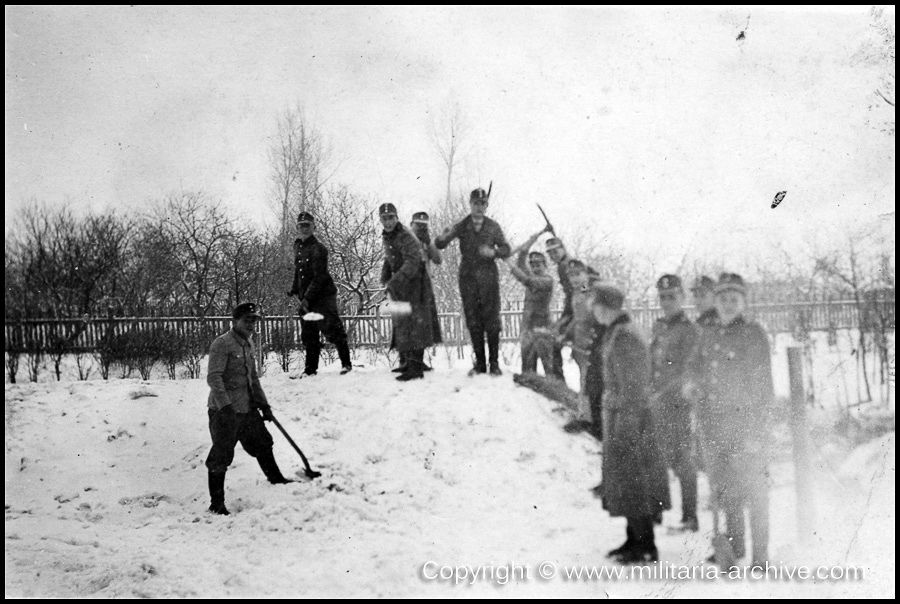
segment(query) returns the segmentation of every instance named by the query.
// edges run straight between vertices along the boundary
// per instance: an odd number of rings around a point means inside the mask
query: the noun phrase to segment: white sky
[[[398,205],[405,217],[442,197],[446,174],[429,138],[433,117],[452,95],[459,99],[471,127],[466,163],[456,184],[462,191],[494,181],[494,204],[515,239],[542,226],[533,202],[541,202],[562,234],[580,224],[596,224],[598,236],[660,260],[660,268],[686,254],[743,252],[894,211],[894,140],[869,123],[893,118],[893,110],[877,103],[878,72],[852,58],[869,32],[866,9],[769,10],[762,8],[663,9],[494,7],[430,8],[388,7],[17,7],[6,7],[6,222],[29,197],[56,204],[68,200],[96,210],[138,211],[170,191],[202,189],[260,221],[268,221],[266,154],[278,113],[299,101],[330,141],[340,165],[335,180]],[[777,210],[769,208],[775,192],[789,191]]]

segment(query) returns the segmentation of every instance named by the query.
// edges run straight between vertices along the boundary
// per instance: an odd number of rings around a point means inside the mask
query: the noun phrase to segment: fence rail
[[[167,332],[183,335],[188,333],[219,334],[230,328],[230,317],[217,316],[204,318],[186,317],[137,318],[133,317],[62,319],[26,319],[5,322],[5,351],[31,352],[56,350],[62,344],[67,352],[91,352],[96,350],[103,339],[108,336],[160,328]],[[799,327],[812,331],[859,328],[861,316],[864,324],[877,325],[892,331],[895,325],[894,301],[892,297],[866,302],[861,312],[853,300],[755,304],[750,307],[750,314],[772,334],[793,332]],[[351,315],[343,317],[352,346],[377,347],[389,345],[391,336],[391,318],[383,315]],[[261,321],[259,338],[263,345],[272,342],[277,330],[291,335],[299,346],[300,327],[298,318],[293,316],[268,316]],[[469,337],[462,316],[454,313],[439,313],[444,344],[463,346]],[[519,337],[522,312],[515,310],[501,312],[502,329],[501,341],[516,341]],[[629,309],[635,321],[648,335],[653,323],[662,313],[658,307],[642,306]],[[555,320],[562,311],[556,310],[551,313]],[[687,307],[688,315],[694,315],[693,308]]]

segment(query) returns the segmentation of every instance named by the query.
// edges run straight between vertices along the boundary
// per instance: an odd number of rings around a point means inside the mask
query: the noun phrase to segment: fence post
[[[815,523],[815,513],[811,482],[811,471],[806,414],[806,406],[803,387],[802,352],[801,347],[789,347],[787,351],[790,386],[790,423],[792,435],[797,505],[798,532],[801,543],[808,542],[813,534]]]

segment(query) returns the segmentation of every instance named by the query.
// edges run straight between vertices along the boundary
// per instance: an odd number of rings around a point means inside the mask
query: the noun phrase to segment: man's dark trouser
[[[722,451],[710,446],[705,446],[706,465],[711,484],[720,507],[724,510],[726,518],[726,534],[730,541],[737,557],[743,557],[746,551],[744,508],[749,506],[752,544],[753,562],[764,562],[767,557],[769,534],[768,469],[763,453],[732,450]]]
[[[301,318],[301,338],[305,351],[305,373],[315,373],[318,369],[321,348],[320,331],[336,348],[342,366],[347,366],[351,364],[346,332],[338,311],[336,296],[329,296],[311,305],[310,311],[323,315],[323,319],[319,321],[306,321]]]
[[[210,435],[212,439],[212,447],[206,460],[206,466],[211,473],[224,474],[233,460],[236,445],[239,441],[247,453],[254,458],[267,458],[271,453],[273,445],[273,439],[264,425],[261,416],[255,411],[237,414],[232,412],[208,409]]]
[[[683,401],[680,406],[671,406],[657,413],[654,422],[659,436],[658,441],[668,467],[672,468],[680,483],[682,495],[682,520],[686,521],[697,517],[697,471],[693,449],[694,439],[691,416],[689,406]]]

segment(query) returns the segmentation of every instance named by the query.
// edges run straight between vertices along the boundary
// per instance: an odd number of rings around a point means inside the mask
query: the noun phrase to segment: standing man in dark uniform
[[[321,346],[320,332],[336,347],[342,367],[340,374],[347,374],[352,368],[346,331],[339,313],[337,303],[337,289],[328,270],[328,250],[315,237],[315,220],[312,214],[304,211],[298,215],[298,238],[294,240],[295,269],[292,287],[288,292],[289,297],[295,295],[300,299],[301,333],[301,340],[305,349],[305,368],[301,378],[316,375],[318,369]],[[302,317],[310,312],[317,313],[324,317],[319,321],[307,321]]]
[[[594,283],[591,309],[595,322],[606,327],[602,341],[595,341],[591,353],[591,366],[602,364],[603,382],[603,431],[602,484],[599,490],[604,509],[612,516],[623,516],[627,519],[626,540],[620,547],[610,551],[608,555],[624,563],[645,563],[659,560],[652,526],[670,506],[667,471],[655,437],[650,399],[650,361],[648,347],[627,312],[623,311],[624,293],[609,284]]]
[[[397,315],[392,316],[393,328],[392,344],[406,360],[406,369],[397,378],[398,382],[422,378],[424,369],[424,349],[434,344],[432,323],[434,302],[430,284],[421,241],[399,222],[396,207],[391,203],[383,203],[378,210],[383,230],[385,259],[380,280],[392,300],[410,303],[411,313],[405,316]]]
[[[208,470],[208,481],[211,503],[208,511],[221,515],[229,515],[224,500],[225,474],[234,457],[235,446],[239,441],[250,456],[255,457],[270,484],[284,484],[292,482],[283,476],[274,458],[272,438],[262,421],[272,421],[273,415],[258,377],[254,347],[251,338],[260,317],[255,303],[243,303],[234,308],[232,315],[232,329],[214,340],[210,348],[207,377],[210,393],[208,399],[208,417],[212,446],[205,463]]]
[[[463,308],[475,355],[475,363],[470,375],[487,373],[488,367],[485,358],[484,345],[485,335],[487,340],[491,376],[502,376],[498,360],[501,325],[500,314],[499,273],[495,260],[509,258],[511,250],[499,225],[485,215],[489,201],[488,193],[479,187],[470,193],[470,203],[471,213],[438,236],[435,240],[437,249],[444,249],[455,239],[459,238],[461,259],[459,273],[459,284]]]
[[[652,407],[654,415],[654,422],[666,465],[673,470],[681,485],[682,503],[682,529],[694,532],[698,530],[697,507],[697,470],[694,462],[691,400],[682,394],[687,378],[688,363],[697,343],[697,329],[689,320],[683,310],[684,294],[681,279],[675,275],[663,275],[657,282],[659,301],[664,315],[654,323],[651,346],[652,378]]]
[[[554,375],[553,354],[553,340],[550,330],[550,304],[553,292],[553,279],[548,273],[546,256],[539,252],[528,252],[533,245],[542,234],[549,231],[549,226],[534,234],[512,253],[518,257],[515,264],[507,260],[512,274],[526,289],[520,329],[520,341],[522,361],[522,372],[536,373],[537,362],[540,357],[546,377]]]
[[[727,527],[726,533],[736,558],[742,558],[746,554],[744,508],[749,506],[752,544],[752,566],[762,566],[766,564],[769,534],[768,467],[769,433],[769,407],[774,397],[769,340],[760,324],[743,317],[746,306],[746,287],[740,275],[722,272],[715,289],[715,301],[720,323],[701,330],[699,349],[699,388],[702,393],[697,411],[700,435],[706,468],[717,504],[725,512]]]

